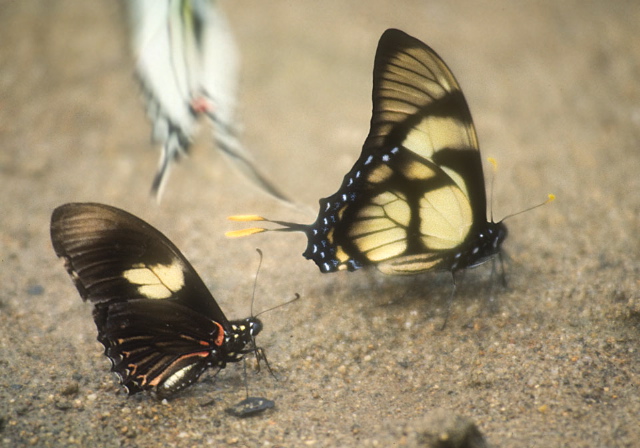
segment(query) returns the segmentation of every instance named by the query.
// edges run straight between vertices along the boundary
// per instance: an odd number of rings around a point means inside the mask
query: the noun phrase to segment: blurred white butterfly
[[[136,58],[136,72],[143,88],[147,103],[147,113],[153,124],[153,140],[164,144],[159,165],[152,187],[152,192],[159,200],[173,162],[186,154],[197,130],[198,116],[204,114],[211,120],[216,145],[241,171],[262,188],[274,196],[287,200],[256,169],[247,153],[238,140],[235,113],[239,58],[235,43],[225,16],[215,0],[127,0],[131,21],[133,50]]]

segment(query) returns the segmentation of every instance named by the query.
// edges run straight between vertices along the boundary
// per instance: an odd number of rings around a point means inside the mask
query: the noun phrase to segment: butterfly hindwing
[[[432,269],[455,269],[471,266],[490,253],[477,251],[468,256],[465,252],[484,245],[482,230],[488,226],[487,233],[494,233],[493,223],[487,223],[485,186],[476,133],[466,101],[454,76],[439,56],[425,44],[398,30],[387,30],[381,38],[375,59],[373,89],[373,111],[370,130],[359,159],[345,178],[338,192],[320,201],[320,214],[306,232],[310,241],[304,256],[315,261],[323,272],[357,269],[366,265],[375,265],[384,272],[392,274],[409,274]]]
[[[176,303],[149,299],[135,299],[127,302],[119,302],[107,307],[96,307],[94,311],[96,322],[103,321],[103,330],[99,336],[99,340],[105,347],[105,353],[112,362],[112,369],[120,378],[122,383],[131,394],[147,389],[155,388],[159,396],[167,396],[191,384],[209,367],[216,367],[217,363],[224,359],[223,353],[224,331],[220,325],[185,307]]]

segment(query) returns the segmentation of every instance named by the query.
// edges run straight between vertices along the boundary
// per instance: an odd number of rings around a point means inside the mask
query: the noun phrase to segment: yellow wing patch
[[[348,234],[351,237],[356,237],[369,235],[375,233],[384,231],[393,228],[397,227],[397,223],[385,217],[380,218],[374,218],[360,221],[355,225],[350,228]],[[331,237],[327,239],[331,241]]]
[[[371,201],[374,204],[382,206],[393,202],[399,199],[406,200],[406,197],[401,193],[394,191],[386,191],[374,197]]]
[[[339,262],[340,262],[339,269],[346,269],[346,265],[343,263],[346,263],[350,258],[350,256],[346,253],[342,247],[343,246],[337,246],[336,249],[336,253],[335,255]]]
[[[420,230],[422,234],[422,240],[426,247],[437,250],[451,249],[462,243],[468,234],[473,222],[473,216],[470,201],[460,189],[455,186],[447,186],[436,190],[430,191],[424,194],[419,203],[420,211]]]
[[[407,234],[404,228],[397,227],[395,228],[376,233],[370,236],[359,238],[353,241],[362,252],[366,253],[368,259],[374,262],[379,262],[399,255],[407,249]]]
[[[469,198],[469,192],[465,181],[463,177],[457,172],[450,168],[441,165],[441,168],[456,184],[460,189],[465,196]]]
[[[382,207],[375,205],[369,205],[363,207],[358,213],[358,218],[362,219],[367,218],[384,217],[385,215],[384,209]]]
[[[411,211],[405,196],[398,192],[387,191],[373,198],[370,205],[364,207],[358,212],[354,224],[350,227],[348,235],[353,238],[353,243],[361,252],[365,253],[368,259],[373,262],[377,262],[398,256],[407,249],[407,235],[406,228],[409,224],[411,217]]]
[[[393,170],[388,166],[383,164],[374,169],[368,176],[367,180],[372,183],[379,183],[383,182],[389,178],[393,174]]]
[[[408,179],[413,180],[426,180],[434,177],[438,174],[434,170],[425,164],[414,160],[412,160],[402,165],[402,172],[404,176]]]
[[[473,137],[474,133],[470,131],[467,124],[452,117],[427,116],[421,120],[419,124],[411,129],[403,142],[403,146],[424,158],[432,159],[434,153],[444,148],[463,148],[476,147],[477,143]]]
[[[374,205],[366,206],[358,213],[358,217],[363,225],[366,225],[367,220],[362,218],[381,217],[405,227],[409,225],[411,215],[411,211],[405,195],[396,191],[386,191],[374,197],[371,201]]]
[[[170,297],[184,286],[184,276],[182,264],[175,262],[170,265],[160,265],[146,266],[142,264],[138,264],[123,273],[123,275],[129,282],[138,286],[138,292],[147,298],[152,299],[165,299]]]

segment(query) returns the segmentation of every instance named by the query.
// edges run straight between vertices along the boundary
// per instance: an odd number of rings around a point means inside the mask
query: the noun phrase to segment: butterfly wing
[[[202,1],[198,3],[194,2],[200,21],[205,24],[201,32],[201,91],[211,103],[212,114],[210,114],[214,129],[214,136],[219,146],[228,146],[237,140],[235,127],[236,119],[236,103],[238,84],[239,59],[237,47],[225,15],[215,2]]]
[[[384,272],[395,274],[408,274],[436,268],[453,269],[457,249],[475,234],[479,226],[486,225],[486,200],[482,167],[476,134],[467,104],[455,78],[441,58],[425,44],[399,30],[387,30],[381,37],[375,59],[373,89],[373,111],[370,130],[359,159],[345,178],[337,193],[320,201],[320,215],[307,232],[309,244],[303,256],[315,261],[322,271],[352,270],[372,263]]]
[[[142,220],[120,209],[102,204],[90,203],[74,203],[61,206],[53,211],[51,225],[51,237],[56,254],[65,260],[65,265],[83,298],[97,305],[125,302],[134,299],[166,300],[175,302],[220,323],[225,329],[229,328],[228,320],[195,270],[174,244],[159,231]]]
[[[194,269],[176,247],[160,232],[135,216],[116,208],[101,204],[74,203],[61,206],[54,210],[51,223],[51,237],[56,254],[61,257],[82,298],[94,304],[94,318],[98,331],[98,340],[105,345],[105,353],[112,361],[113,369],[131,393],[154,387],[160,392],[170,393],[185,387],[196,379],[206,367],[215,364],[224,341],[225,333],[231,331],[231,325]]]
[[[94,312],[95,322],[103,322],[98,339],[105,347],[105,353],[112,362],[112,369],[120,378],[130,395],[147,389],[155,389],[159,397],[168,396],[192,384],[209,367],[224,366],[224,354],[221,347],[224,340],[224,331],[220,325],[177,303],[150,299],[134,299],[126,302],[118,302],[109,306],[95,307]]]
[[[132,43],[136,61],[136,73],[141,83],[147,102],[147,112],[153,124],[153,140],[163,143],[163,150],[157,174],[151,190],[159,196],[168,175],[171,163],[181,155],[186,153],[195,135],[198,115],[203,112],[212,118],[218,143],[236,140],[233,127],[236,99],[238,63],[237,50],[225,17],[216,2],[208,0],[128,0],[132,32]]]
[[[157,176],[154,182],[154,191],[158,191],[165,180],[171,163],[187,150],[195,132],[197,116],[190,103],[199,93],[200,68],[194,20],[189,20],[191,16],[182,12],[181,1],[130,0],[127,2],[131,22],[133,51],[136,59],[136,74],[142,86],[147,105],[147,113],[153,124],[152,134],[154,141],[162,143],[163,149]]]
[[[418,156],[417,160],[428,168],[413,164],[404,172],[411,173],[411,167],[424,173],[415,173],[419,178],[427,175],[426,170],[435,170],[437,176],[449,176],[473,203],[474,221],[481,222],[486,220],[486,202],[484,178],[477,136],[469,108],[459,85],[450,69],[435,51],[420,41],[399,30],[389,29],[381,37],[374,64],[373,99],[373,111],[370,131],[363,147],[363,154],[376,154],[395,147],[403,148]]]
[[[153,124],[153,140],[163,144],[162,153],[157,173],[152,184],[152,193],[159,198],[168,177],[172,162],[187,152],[197,130],[198,115],[205,114],[211,121],[216,145],[228,161],[255,184],[273,196],[283,201],[290,202],[256,167],[249,153],[240,142],[236,122],[236,105],[239,59],[236,45],[225,15],[215,0],[128,0],[132,34],[132,44],[136,59],[136,73],[141,83],[147,102],[147,113]]]
[[[238,134],[236,113],[237,83],[239,67],[239,59],[236,44],[225,16],[215,2],[211,3],[207,0],[194,1],[193,4],[202,23],[207,24],[202,28],[201,39],[201,65],[202,69],[201,84],[201,89],[204,96],[211,103],[211,108],[205,112],[211,121],[217,146],[225,158],[248,179],[269,194],[285,202],[290,202],[289,198],[280,191],[257,169],[251,155],[240,141]]]

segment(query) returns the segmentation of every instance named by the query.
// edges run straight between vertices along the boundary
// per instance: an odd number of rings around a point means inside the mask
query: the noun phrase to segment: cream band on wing
[[[423,237],[421,238],[426,247],[430,249],[441,250],[454,248],[463,242],[469,232],[473,222],[473,216],[471,206],[467,197],[455,186],[448,186],[425,193],[420,201],[420,230]]]
[[[403,145],[409,150],[427,159],[432,159],[434,153],[444,148],[465,148],[474,147],[474,143],[470,138],[468,133],[461,132],[467,125],[464,121],[451,117],[427,116],[416,126],[412,128],[403,141]]]
[[[129,282],[138,286],[138,292],[142,295],[150,299],[165,299],[170,297],[184,286],[184,275],[182,266],[177,262],[170,265],[160,265],[146,266],[142,264],[137,264],[131,269],[124,271],[123,275]]]

